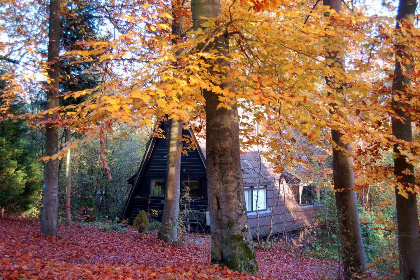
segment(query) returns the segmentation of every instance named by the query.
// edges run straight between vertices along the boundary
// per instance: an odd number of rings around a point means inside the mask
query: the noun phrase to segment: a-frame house
[[[131,223],[139,211],[144,210],[153,218],[160,221],[163,213],[167,164],[167,158],[169,143],[168,130],[169,122],[161,122],[160,127],[164,132],[165,138],[151,137],[148,143],[147,148],[138,172],[127,181],[132,187],[129,198],[125,206],[123,217]],[[200,148],[195,148],[185,147],[186,143],[183,140],[184,150],[188,154],[181,154],[181,197],[188,189],[188,207],[193,210],[204,211],[208,210],[207,186],[205,160],[204,156]],[[192,131],[184,129],[182,133],[195,146],[196,141]]]
[[[265,235],[288,232],[301,229],[313,223],[319,211],[319,205],[308,203],[302,204],[299,191],[307,189],[307,183],[303,182],[290,174],[275,174],[269,164],[263,160],[258,152],[250,151],[241,154],[241,165],[243,176],[245,199],[248,217],[248,225],[253,235]],[[131,223],[140,210],[148,212],[150,218],[161,221],[164,205],[165,186],[168,148],[168,123],[161,122],[160,126],[166,138],[151,137],[141,164],[137,173],[128,180],[132,188],[123,213],[123,219],[127,219]],[[188,203],[183,202],[181,206],[195,212],[201,213],[203,218],[200,228],[204,229],[210,223],[206,220],[208,208],[206,176],[206,167],[204,147],[200,147],[192,132],[184,129],[183,136],[194,142],[196,149],[185,149],[188,154],[181,154],[181,197],[188,191]]]

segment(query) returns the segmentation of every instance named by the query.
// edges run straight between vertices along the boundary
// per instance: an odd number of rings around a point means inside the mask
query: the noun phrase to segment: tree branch
[[[6,57],[7,56],[0,56],[0,60],[3,60],[10,63],[16,64],[20,64],[20,61]]]
[[[312,10],[314,10],[319,2],[321,1],[319,0],[317,0],[317,1],[312,8]],[[306,24],[310,16],[310,14],[308,14],[304,22],[304,24]]]

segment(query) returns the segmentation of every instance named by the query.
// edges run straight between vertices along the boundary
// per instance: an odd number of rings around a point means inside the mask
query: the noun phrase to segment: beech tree
[[[347,142],[343,137],[343,132],[336,129],[332,128],[331,133],[333,144],[333,178],[336,202],[342,252],[345,279],[351,279],[365,272],[366,260],[362,238],[358,213],[356,192],[354,191],[355,183],[353,167],[353,160],[351,157],[351,144]],[[342,51],[336,48],[331,47],[328,51],[327,61],[331,61],[329,65],[345,71]],[[337,79],[337,77],[326,77],[327,83],[331,90],[341,93],[344,82]],[[331,10],[340,13],[342,6],[342,0],[324,0],[324,5],[329,6]],[[340,114],[340,109],[334,104],[332,104],[332,114]]]
[[[178,240],[179,209],[180,195],[180,185],[181,163],[181,156],[180,152],[181,148],[182,126],[182,122],[174,120],[170,120],[169,147],[166,181],[165,202],[161,226],[159,231],[158,238],[168,242],[177,242]]]
[[[208,193],[210,209],[211,239],[211,262],[225,265],[234,270],[248,272],[254,275],[258,270],[251,237],[247,225],[247,218],[240,160],[239,139],[239,123],[237,105],[231,103],[231,109],[218,107],[221,103],[217,94],[213,90],[202,89],[205,100],[206,126],[206,160]],[[228,73],[229,64],[222,58],[228,56],[229,47],[228,34],[224,33],[216,37],[205,51],[210,52],[214,51],[222,57],[217,61],[217,65],[213,65],[215,74],[221,76],[222,82],[220,88],[232,90],[226,81]],[[220,0],[192,0],[192,8],[193,24],[195,29],[203,28],[204,18],[216,18],[221,11]]]
[[[403,30],[413,28],[417,0],[400,0],[399,3],[396,26],[398,34],[401,38],[396,45],[394,80],[393,79],[392,92],[393,95],[392,104],[396,114],[392,118],[392,132],[398,141],[394,148],[394,152],[396,156],[394,160],[394,171],[398,184],[395,189],[396,196],[397,223],[400,269],[404,279],[420,279],[420,249],[419,222],[416,193],[409,189],[414,189],[415,180],[414,173],[414,167],[405,154],[402,153],[404,145],[413,141],[412,134],[411,107],[410,103],[411,99],[410,85],[413,72],[413,58],[409,53],[410,46],[408,40],[404,40],[405,34]]]
[[[56,236],[57,232],[57,215],[58,201],[57,197],[58,193],[58,162],[57,158],[58,150],[58,129],[54,123],[54,118],[58,114],[54,113],[47,116],[46,132],[45,155],[51,157],[45,164],[43,203],[41,215],[41,233],[47,235]],[[59,81],[60,77],[59,50],[61,30],[60,18],[61,0],[50,0],[49,12],[48,57],[48,74],[47,105],[47,110],[56,109],[59,105]]]
[[[162,220],[162,224],[158,236],[162,240],[169,242],[178,242],[179,207],[180,199],[180,187],[181,181],[180,177],[181,171],[182,130],[183,126],[182,121],[173,118],[170,120],[169,137],[169,144],[168,159],[166,179],[165,202]],[[171,28],[172,33],[175,37],[172,41],[173,44],[177,44],[180,40],[182,33],[182,17],[180,11],[185,1],[173,0],[172,3],[172,24]]]

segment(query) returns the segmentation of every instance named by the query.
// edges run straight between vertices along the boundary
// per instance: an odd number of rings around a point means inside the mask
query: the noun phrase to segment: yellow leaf
[[[150,127],[152,127],[152,122],[148,119],[146,119],[142,121],[142,123]]]
[[[157,90],[156,88],[156,92],[159,96],[160,97],[166,96],[165,95],[165,91],[161,90],[163,89],[158,88]]]
[[[141,98],[145,103],[148,103],[150,100],[152,98],[148,95],[142,95]]]
[[[167,102],[163,99],[158,99],[157,102],[159,107],[162,108],[166,108],[167,106]]]
[[[100,62],[107,60],[112,59],[114,56],[110,54],[107,54],[100,56],[99,61]]]
[[[51,158],[48,156],[43,156],[45,157],[41,157],[40,160],[41,161],[47,161]]]
[[[190,65],[189,67],[190,69],[194,69],[194,70],[198,71],[201,69],[196,65]]]
[[[170,30],[171,30],[171,27],[167,24],[158,24],[159,27],[163,29]]]
[[[173,20],[173,16],[171,14],[167,13],[163,13],[159,14],[159,17],[164,18],[165,17],[170,19]]]
[[[131,95],[132,98],[140,98],[142,97],[142,93],[141,95],[142,91],[139,89],[137,89],[133,91]]]

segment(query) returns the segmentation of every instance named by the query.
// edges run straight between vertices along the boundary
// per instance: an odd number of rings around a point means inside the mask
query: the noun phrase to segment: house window
[[[164,197],[165,195],[165,180],[163,179],[152,179],[151,182],[151,190],[152,196],[157,196]]]
[[[301,199],[300,204],[305,205],[309,205],[314,204],[316,195],[315,196],[315,191],[313,186],[309,185],[310,186],[303,186],[300,199]]]
[[[296,202],[301,206],[315,205],[319,203],[320,197],[320,189],[313,185],[304,185],[302,186],[294,186],[293,185],[292,190],[295,196]]]
[[[254,186],[256,187],[252,187],[246,188],[244,189],[245,193],[245,196],[246,208],[248,212],[254,211],[265,210],[267,209],[267,191],[266,186]]]

